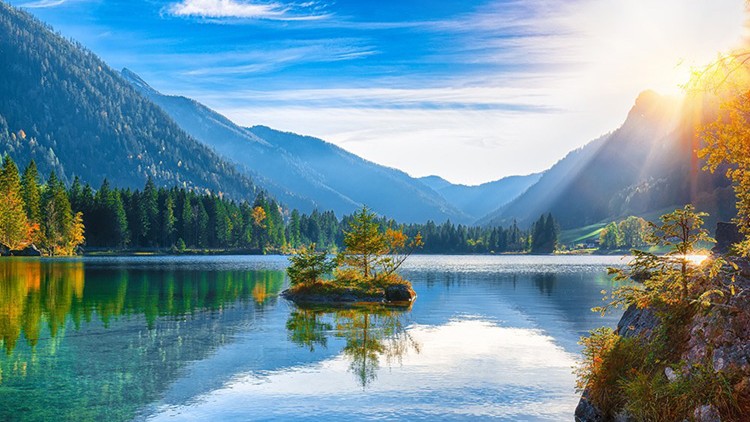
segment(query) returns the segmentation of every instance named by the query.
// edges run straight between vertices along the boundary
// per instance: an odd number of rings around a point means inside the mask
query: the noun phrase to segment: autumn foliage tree
[[[737,246],[737,252],[746,257],[750,257],[750,89],[730,99],[722,104],[720,113],[717,119],[702,130],[702,138],[705,143],[704,147],[698,151],[699,157],[706,159],[706,168],[712,172],[716,171],[722,164],[726,164],[726,176],[732,181],[737,201],[737,216],[735,220],[739,229],[745,236],[745,240]]]
[[[26,167],[22,180],[19,175],[18,168],[10,157],[5,157],[0,174],[0,210],[0,243],[13,250],[22,249],[33,242],[51,255],[69,255],[74,253],[76,248],[84,242],[84,234],[83,215],[72,211],[67,191],[61,181],[52,172],[45,186],[40,188],[36,167],[33,161]]]
[[[366,207],[364,207],[352,216],[349,229],[344,231],[344,242],[345,248],[339,256],[339,261],[342,266],[356,269],[365,281],[392,276],[412,252],[423,245],[421,234],[417,233],[411,240],[401,229],[389,228],[382,230],[375,214]]]
[[[28,220],[23,199],[20,179],[17,167],[10,157],[6,156],[3,161],[2,169],[0,171],[0,212],[0,243],[11,249],[20,249],[30,242],[33,229]]]

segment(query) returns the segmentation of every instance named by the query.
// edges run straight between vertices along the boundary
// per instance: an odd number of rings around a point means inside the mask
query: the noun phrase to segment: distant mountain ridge
[[[544,173],[535,173],[524,176],[511,176],[474,186],[470,186],[458,184],[453,184],[448,181],[437,176],[427,176],[419,179],[438,193],[449,202],[471,217],[473,222],[505,205],[523,193],[530,187],[539,181]]]
[[[194,100],[185,97],[165,95],[156,91],[130,70],[124,69],[121,74],[139,91],[161,107],[186,131],[252,176],[257,183],[290,206],[309,212],[316,208],[322,210],[334,210],[338,215],[349,214],[364,204],[381,214],[402,222],[446,221],[471,222],[472,217],[445,200],[442,196],[416,179],[399,170],[379,165],[363,159],[332,144],[316,138],[278,131],[264,126],[244,127],[235,124],[225,117]]]
[[[23,167],[33,158],[44,175],[54,170],[62,180],[70,182],[75,175],[97,187],[105,177],[116,187],[141,187],[149,176],[160,186],[177,186],[226,194],[234,198],[252,199],[256,190],[252,181],[214,153],[211,149],[189,136],[160,108],[138,93],[133,87],[95,55],[81,46],[62,38],[28,13],[0,2],[0,97],[0,153],[7,153]]]

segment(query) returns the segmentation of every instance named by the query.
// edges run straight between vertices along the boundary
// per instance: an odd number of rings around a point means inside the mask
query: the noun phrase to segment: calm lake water
[[[577,401],[572,370],[580,350],[578,338],[597,326],[615,325],[619,315],[600,316],[589,309],[602,303],[600,291],[612,286],[604,268],[623,264],[619,257],[495,256],[414,256],[406,264],[401,274],[413,282],[418,298],[410,310],[376,308],[365,310],[299,309],[277,295],[287,286],[285,257],[160,257],[94,258],[63,260],[0,260],[0,404],[0,420],[188,420],[421,419],[464,420],[483,419],[549,421],[571,420]]]

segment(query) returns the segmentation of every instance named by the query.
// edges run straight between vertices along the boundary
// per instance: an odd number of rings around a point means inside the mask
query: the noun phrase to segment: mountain
[[[506,177],[496,181],[489,182],[475,186],[470,186],[458,184],[453,184],[437,176],[429,176],[418,179],[440,194],[445,200],[476,220],[501,207],[519,196],[531,186],[538,182],[543,173],[536,173],[524,176],[514,176]]]
[[[507,205],[481,219],[482,224],[504,224],[514,219],[526,225],[544,213],[551,212],[563,228],[573,228],[632,215],[650,215],[691,202],[713,213],[715,218],[729,219],[734,213],[730,184],[722,174],[710,174],[701,170],[702,164],[696,156],[695,151],[699,144],[695,129],[710,116],[710,111],[704,110],[701,99],[682,102],[647,91],[640,94],[622,126],[613,132],[600,138],[569,154],[546,172],[535,185]]]
[[[316,209],[333,210],[339,215],[349,214],[365,204],[378,213],[405,223],[432,220],[440,222],[450,219],[457,222],[469,222],[471,217],[446,201],[442,196],[418,180],[401,171],[367,161],[332,144],[316,138],[278,131],[264,126],[241,127],[215,111],[189,98],[161,94],[130,70],[124,69],[121,74],[138,90],[168,113],[185,131],[235,164],[246,174],[252,175],[255,181],[288,205],[306,212]]]
[[[8,154],[22,166],[34,158],[43,175],[54,170],[64,181],[71,181],[74,175],[97,187],[105,177],[116,187],[141,187],[149,176],[159,185],[184,187],[225,193],[235,198],[252,198],[255,188],[250,179],[239,172],[210,149],[187,134],[159,107],[140,94],[121,75],[79,44],[66,40],[29,14],[0,2],[0,95],[0,154]]]

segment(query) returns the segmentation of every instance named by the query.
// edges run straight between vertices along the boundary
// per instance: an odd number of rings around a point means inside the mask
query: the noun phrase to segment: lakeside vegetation
[[[721,169],[733,183],[738,213],[734,221],[744,238],[733,246],[729,256],[711,255],[699,245],[715,242],[703,226],[703,218],[708,216],[689,205],[662,216],[659,224],[649,223],[644,244],[668,249],[663,256],[635,249],[631,252],[635,258],[626,269],[610,269],[616,281],[626,282],[611,293],[605,306],[593,310],[603,312],[615,307],[627,308],[618,330],[599,328],[580,341],[584,347],[583,359],[577,370],[579,391],[584,394],[580,407],[590,403],[602,419],[624,418],[640,421],[665,420],[713,420],[736,421],[745,420],[750,409],[750,369],[742,352],[726,352],[727,348],[743,348],[748,340],[745,331],[750,315],[746,294],[750,286],[746,269],[750,255],[750,156],[747,152],[750,136],[748,112],[750,108],[750,72],[746,65],[750,52],[723,58],[697,75],[693,84],[712,91],[721,105],[716,119],[698,130],[705,144],[698,152],[699,157],[706,159],[705,169],[713,172]],[[610,224],[600,236],[610,244],[616,245],[618,225]],[[701,263],[691,260],[694,255],[707,255]]]

